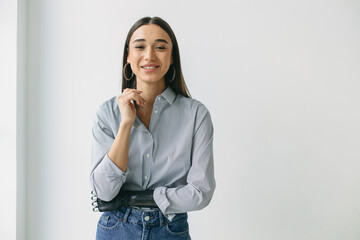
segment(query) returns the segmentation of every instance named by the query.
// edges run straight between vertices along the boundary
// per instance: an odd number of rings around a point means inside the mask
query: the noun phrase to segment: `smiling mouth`
[[[147,67],[142,66],[141,68],[148,69],[152,69],[160,67],[158,66],[145,66]]]
[[[148,63],[143,65],[140,67],[147,70],[155,69],[159,67],[159,65],[151,63]]]

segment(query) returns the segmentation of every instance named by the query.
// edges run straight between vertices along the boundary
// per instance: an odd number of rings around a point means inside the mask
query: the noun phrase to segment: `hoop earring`
[[[128,63],[127,62],[124,66],[123,70],[123,74],[124,78],[128,81],[132,80],[132,79],[134,75],[133,71],[130,78],[127,77],[126,69],[128,65],[131,65]]]
[[[175,79],[176,73],[174,65],[173,68],[173,74],[172,79],[167,82],[173,82]]]

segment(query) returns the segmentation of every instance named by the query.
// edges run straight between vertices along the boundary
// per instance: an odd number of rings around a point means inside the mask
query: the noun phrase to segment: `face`
[[[164,80],[164,76],[172,63],[172,43],[168,34],[160,27],[154,24],[144,25],[138,28],[133,34],[130,39],[129,46],[129,51],[127,61],[131,66],[132,70],[136,76],[137,80],[149,83],[158,83]]]

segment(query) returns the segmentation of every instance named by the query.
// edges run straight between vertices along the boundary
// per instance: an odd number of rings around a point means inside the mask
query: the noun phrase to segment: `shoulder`
[[[117,107],[117,104],[116,99],[118,96],[119,95],[115,96],[114,96],[108,99],[103,102],[102,103],[100,106],[100,108],[110,109],[114,109],[112,108]]]
[[[174,100],[174,104],[179,106],[183,108],[185,112],[186,111],[189,111],[193,113],[197,113],[210,114],[210,113],[207,107],[200,101],[196,99],[192,98],[188,98],[182,95],[178,94],[175,101]]]
[[[192,120],[188,122],[193,122],[194,125],[193,134],[201,134],[199,135],[212,134],[213,132],[213,126],[211,117],[210,112],[206,106],[200,101],[196,99],[188,98],[179,95],[174,103],[181,105],[182,113],[184,116],[186,120]]]
[[[106,117],[115,116],[119,115],[119,111],[118,106],[116,100],[118,96],[118,95],[110,98],[101,103],[98,110],[97,115],[99,115],[103,117]]]

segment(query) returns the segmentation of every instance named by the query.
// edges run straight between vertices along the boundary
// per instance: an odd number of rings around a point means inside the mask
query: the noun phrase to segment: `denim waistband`
[[[168,219],[164,216],[160,210],[156,208],[152,209],[146,209],[130,207],[122,207],[118,210],[112,211],[113,213],[114,214],[118,216],[122,221],[126,223],[126,222],[143,225],[152,226],[157,226],[166,225]]]

